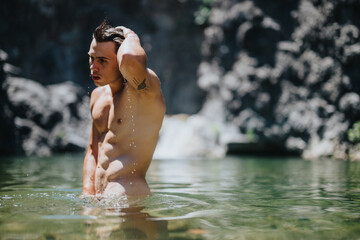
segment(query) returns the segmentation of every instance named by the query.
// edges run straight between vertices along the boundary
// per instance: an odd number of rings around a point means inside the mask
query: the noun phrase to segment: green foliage
[[[59,130],[56,135],[58,139],[63,139],[65,136],[65,131],[63,130]]]
[[[211,12],[211,8],[212,2],[215,0],[198,0],[200,1],[200,5],[198,9],[194,14],[194,19],[196,24],[201,26],[206,24],[208,21]]]
[[[254,131],[253,129],[249,129],[245,132],[247,133],[245,134],[248,141],[251,142],[256,142],[257,140],[257,136]]]
[[[360,143],[360,121],[359,121],[355,123],[354,123],[352,128],[349,129],[348,132],[347,131],[349,141],[353,142],[354,143]]]

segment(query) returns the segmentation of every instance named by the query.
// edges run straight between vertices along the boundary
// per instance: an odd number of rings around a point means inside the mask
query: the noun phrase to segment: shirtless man
[[[147,57],[144,50],[141,46],[139,38],[132,30],[124,27],[118,27],[114,28],[109,25],[103,23],[95,29],[89,51],[89,62],[92,79],[97,87],[91,94],[90,106],[92,119],[92,126],[89,144],[84,161],[83,174],[83,195],[105,195],[118,196],[122,195],[135,196],[144,196],[152,194],[145,179],[146,173],[152,159],[165,112],[165,103],[161,91],[160,82],[156,74],[146,67]]]

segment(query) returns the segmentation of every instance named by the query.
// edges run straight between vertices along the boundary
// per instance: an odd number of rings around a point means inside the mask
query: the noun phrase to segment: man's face
[[[96,86],[104,86],[110,83],[115,81],[122,80],[122,76],[119,70],[117,61],[117,57],[115,53],[115,42],[98,42],[94,39],[93,39],[90,46],[89,53],[88,51],[89,57],[89,62],[91,74],[93,80]]]

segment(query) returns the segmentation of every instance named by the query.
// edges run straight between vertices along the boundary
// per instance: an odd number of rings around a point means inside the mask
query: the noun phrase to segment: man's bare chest
[[[137,111],[138,106],[133,99],[124,94],[123,95],[113,98],[104,99],[104,101],[100,101],[95,104],[92,113],[92,117],[95,126],[99,133],[102,134],[110,131],[115,134],[117,134],[121,131],[122,132],[131,131],[135,120],[135,116]]]

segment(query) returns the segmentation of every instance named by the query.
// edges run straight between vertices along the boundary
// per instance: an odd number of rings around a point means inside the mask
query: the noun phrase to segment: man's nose
[[[90,70],[92,70],[97,71],[98,69],[98,67],[95,60],[94,62],[90,64]]]

